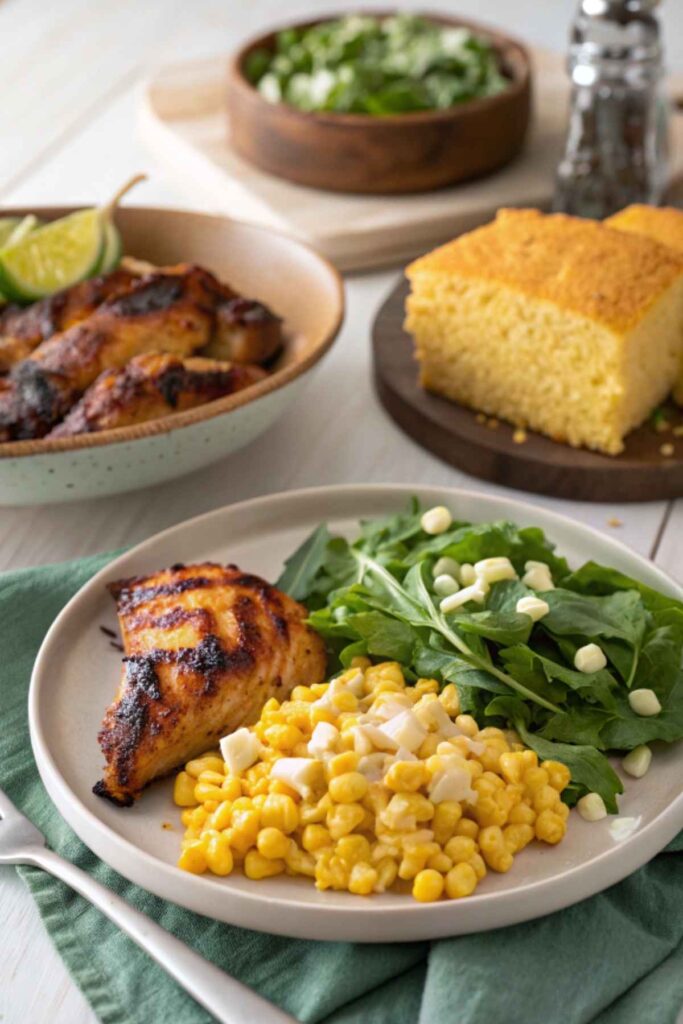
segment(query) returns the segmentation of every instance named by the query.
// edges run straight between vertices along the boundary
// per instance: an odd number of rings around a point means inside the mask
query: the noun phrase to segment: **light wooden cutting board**
[[[364,269],[401,262],[490,218],[499,206],[548,206],[552,195],[555,169],[563,145],[567,114],[568,86],[563,57],[543,51],[532,51],[535,74],[534,113],[529,137],[523,153],[509,166],[483,179],[436,192],[405,196],[360,196],[325,192],[297,186],[262,172],[238,157],[231,149],[225,101],[226,57],[214,58],[169,65],[157,69],[145,86],[138,123],[142,140],[177,185],[196,200],[198,193],[219,212],[285,231],[305,241],[329,257],[342,270]],[[683,117],[673,118],[671,180],[683,178]]]

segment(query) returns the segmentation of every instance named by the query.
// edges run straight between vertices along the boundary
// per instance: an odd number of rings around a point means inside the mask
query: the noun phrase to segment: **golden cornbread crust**
[[[675,208],[665,207],[658,208],[639,204],[633,204],[604,221],[605,225],[611,228],[648,237],[683,253],[683,211]]]
[[[502,209],[492,223],[462,236],[413,262],[405,272],[411,281],[424,276],[459,276],[504,285],[530,297],[550,302],[562,309],[582,315],[619,333],[623,333],[640,321],[645,313],[683,272],[683,255],[646,237],[612,229],[599,223],[559,214],[545,215],[536,210],[514,210]]]

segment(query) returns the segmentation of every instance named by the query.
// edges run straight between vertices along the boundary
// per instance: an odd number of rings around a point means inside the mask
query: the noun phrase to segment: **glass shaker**
[[[603,218],[632,203],[658,204],[662,199],[667,181],[667,151],[668,111],[663,92],[663,67],[660,28],[654,12],[659,0],[581,0],[571,33],[568,68],[572,82],[571,104],[565,152],[558,168],[554,204],[554,210],[585,217]]]

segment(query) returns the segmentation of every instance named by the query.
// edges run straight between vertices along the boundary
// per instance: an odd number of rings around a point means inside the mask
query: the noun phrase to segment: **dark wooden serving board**
[[[513,441],[513,427],[501,421],[495,430],[479,421],[474,411],[429,393],[420,387],[412,340],[403,328],[404,304],[408,289],[408,282],[401,279],[379,310],[373,326],[373,347],[375,382],[380,400],[393,419],[418,443],[452,465],[479,478],[514,488],[569,499],[602,502],[620,502],[656,500],[683,496],[683,437],[674,436],[673,428],[683,424],[683,414],[674,406],[666,408],[666,417],[672,428],[660,433],[650,421],[628,436],[624,453],[613,457],[557,443],[529,430],[526,441],[520,445]],[[668,458],[660,452],[663,444],[674,445],[674,455]]]

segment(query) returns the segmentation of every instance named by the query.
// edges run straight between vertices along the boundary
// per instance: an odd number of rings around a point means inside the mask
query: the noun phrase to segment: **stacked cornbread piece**
[[[412,288],[408,299],[406,327],[414,336],[422,383],[427,389],[481,411],[539,431],[558,441],[614,454],[623,451],[625,435],[644,420],[678,383],[683,357],[683,254],[641,233],[563,215],[544,215],[535,210],[501,210],[494,222],[461,237],[412,263],[406,271]]]

